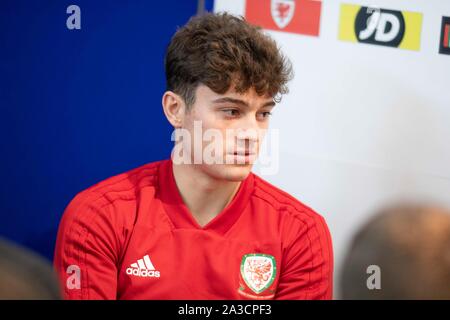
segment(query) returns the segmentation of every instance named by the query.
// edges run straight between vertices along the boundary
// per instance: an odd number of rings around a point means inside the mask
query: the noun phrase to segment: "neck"
[[[184,202],[198,223],[202,227],[212,220],[216,216],[230,203],[237,192],[241,182],[230,181],[215,179],[208,175],[195,165],[187,165],[183,164],[177,165],[173,164],[173,172],[176,184]]]

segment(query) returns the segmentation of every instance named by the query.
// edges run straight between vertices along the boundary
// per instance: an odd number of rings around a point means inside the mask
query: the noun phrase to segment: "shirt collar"
[[[225,234],[237,220],[248,203],[254,186],[254,176],[251,172],[241,183],[238,190],[233,199],[222,211],[205,226],[201,227],[195,219],[183,201],[176,184],[173,172],[173,164],[171,159],[163,161],[160,165],[158,176],[158,195],[162,203],[164,208],[175,228],[187,228],[203,230],[210,230],[221,234]]]

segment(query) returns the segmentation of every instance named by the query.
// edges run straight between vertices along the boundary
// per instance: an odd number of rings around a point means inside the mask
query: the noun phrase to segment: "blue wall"
[[[197,0],[167,1],[49,1],[2,0],[0,4],[0,103],[1,167],[0,235],[23,244],[52,259],[58,223],[65,208],[76,193],[103,179],[149,162],[169,157],[171,148],[171,128],[164,117],[161,107],[161,97],[165,87],[163,61],[165,48],[177,27],[184,24],[196,11]],[[67,30],[66,25],[66,9],[71,3],[81,7],[81,30]]]

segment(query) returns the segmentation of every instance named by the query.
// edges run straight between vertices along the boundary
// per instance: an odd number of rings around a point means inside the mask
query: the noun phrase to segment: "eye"
[[[239,116],[240,113],[239,110],[235,109],[223,109],[222,112],[224,112],[227,117],[235,117]]]
[[[258,113],[258,118],[264,120],[268,119],[272,114],[271,112],[267,111],[265,112]]]

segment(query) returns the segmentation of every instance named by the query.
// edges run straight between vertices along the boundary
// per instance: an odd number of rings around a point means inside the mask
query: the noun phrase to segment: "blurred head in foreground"
[[[0,238],[0,299],[35,299],[39,300],[60,299],[59,285],[53,271],[52,267],[47,261],[28,250],[20,247]]]
[[[341,299],[450,299],[450,212],[438,207],[418,205],[397,205],[384,210],[377,215],[359,231],[353,239],[350,249],[344,261],[343,270],[341,274]]]

